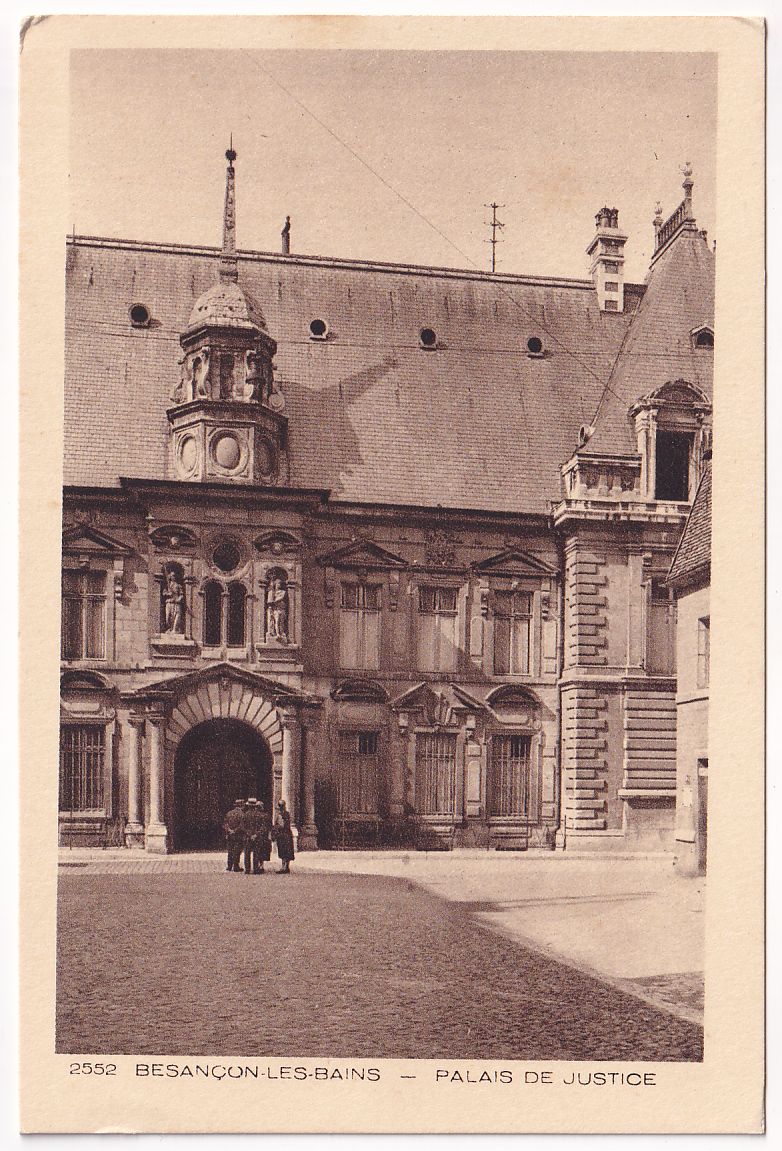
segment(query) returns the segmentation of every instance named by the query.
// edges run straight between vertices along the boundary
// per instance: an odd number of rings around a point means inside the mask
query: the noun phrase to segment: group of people
[[[226,837],[227,851],[227,871],[251,874],[264,874],[264,864],[270,861],[272,840],[276,843],[278,857],[281,865],[279,871],[283,874],[290,874],[290,864],[294,857],[294,844],[290,814],[284,801],[280,801],[277,806],[278,812],[273,824],[263,802],[253,798],[235,800],[233,808],[226,814],[223,826]],[[242,852],[244,856],[244,870],[241,865]]]

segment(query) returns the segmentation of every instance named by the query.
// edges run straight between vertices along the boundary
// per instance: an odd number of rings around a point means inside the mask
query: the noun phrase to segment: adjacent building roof
[[[710,576],[711,536],[711,462],[707,461],[704,465],[702,477],[680,541],[669,571],[668,582],[675,587],[683,587],[696,581],[708,581]]]
[[[713,258],[700,234],[678,238],[655,265],[647,287],[628,285],[624,314],[601,313],[591,281],[527,277],[261,253],[238,253],[239,285],[265,319],[268,332],[277,342],[276,375],[286,399],[292,486],[330,489],[332,500],[546,514],[561,495],[560,468],[577,447],[581,425],[589,424],[604,396],[591,450],[635,451],[627,410],[633,400],[667,378],[687,378],[706,390],[707,353],[693,351],[690,332],[698,323],[713,323]],[[171,478],[166,411],[178,376],[179,340],[196,302],[218,279],[218,250],[76,237],[67,247],[65,438],[65,482],[72,485],[117,486],[120,477]],[[128,310],[141,302],[151,317],[148,327],[133,327]],[[325,338],[312,339],[311,321],[325,320]],[[425,327],[435,332],[435,346],[423,347],[420,333]]]

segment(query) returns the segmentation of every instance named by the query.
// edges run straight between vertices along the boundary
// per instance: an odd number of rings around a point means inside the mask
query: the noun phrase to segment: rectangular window
[[[416,741],[415,809],[417,813],[423,815],[454,815],[456,787],[456,735],[448,733],[417,733]]]
[[[490,817],[517,817],[537,822],[539,817],[539,789],[533,787],[530,752],[532,739],[526,735],[497,735],[492,737],[491,769],[488,781],[488,808]]]
[[[675,654],[676,630],[676,605],[664,581],[656,579],[652,581],[648,604],[646,669],[649,673],[668,676],[675,674],[676,667]]]
[[[616,261],[604,261],[604,268],[606,273],[618,274],[619,270],[619,263]]]
[[[381,586],[359,583],[343,583],[341,591],[340,634],[340,667],[375,670],[380,667]]]
[[[703,617],[698,620],[697,679],[697,687],[708,687],[710,672],[710,617]]]
[[[104,789],[105,730],[102,726],[87,725],[83,726],[66,726],[61,728],[60,749],[59,811],[81,812],[102,810],[104,803]]]
[[[616,300],[606,299],[604,303],[604,311],[612,311],[614,312],[618,310],[618,304]]]
[[[106,572],[65,570],[63,574],[62,599],[61,659],[106,659]]]
[[[533,596],[531,592],[494,592],[494,673],[500,675],[520,675],[531,674],[531,648],[533,617]]]
[[[376,816],[378,811],[379,732],[368,732],[342,731],[339,735],[339,748],[340,758],[337,777],[338,812],[341,817]]]
[[[656,459],[655,498],[659,500],[684,501],[689,500],[690,463],[693,438],[691,434],[658,430],[656,434]]]
[[[418,667],[425,671],[455,671],[457,666],[458,638],[458,589],[450,587],[423,586],[419,588],[418,643]]]
[[[618,282],[612,281],[606,281],[604,285],[606,291],[614,292],[618,292]]]

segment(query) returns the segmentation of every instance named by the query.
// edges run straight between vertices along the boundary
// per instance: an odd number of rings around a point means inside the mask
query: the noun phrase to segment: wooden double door
[[[174,776],[175,806],[174,842],[177,850],[209,850],[221,848],[224,842],[222,826],[225,815],[236,799],[257,798],[265,804],[267,812],[272,813],[272,756],[263,738],[246,724],[233,720],[218,719],[206,722],[190,730],[183,738],[177,751]]]

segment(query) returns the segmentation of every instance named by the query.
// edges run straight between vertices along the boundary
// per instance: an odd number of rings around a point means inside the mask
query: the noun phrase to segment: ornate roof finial
[[[682,186],[685,194],[684,207],[685,205],[685,219],[692,219],[692,190],[693,186],[692,173],[692,164],[687,160],[681,171],[684,177]]]
[[[660,201],[658,201],[655,206],[655,215],[653,221],[654,230],[656,235],[662,226],[663,222],[662,205]]]
[[[229,147],[225,154],[228,165],[226,173],[226,185],[224,209],[222,254],[220,264],[220,280],[224,282],[236,282],[238,278],[236,247],[235,174],[233,164],[238,154],[233,150],[231,133]]]

